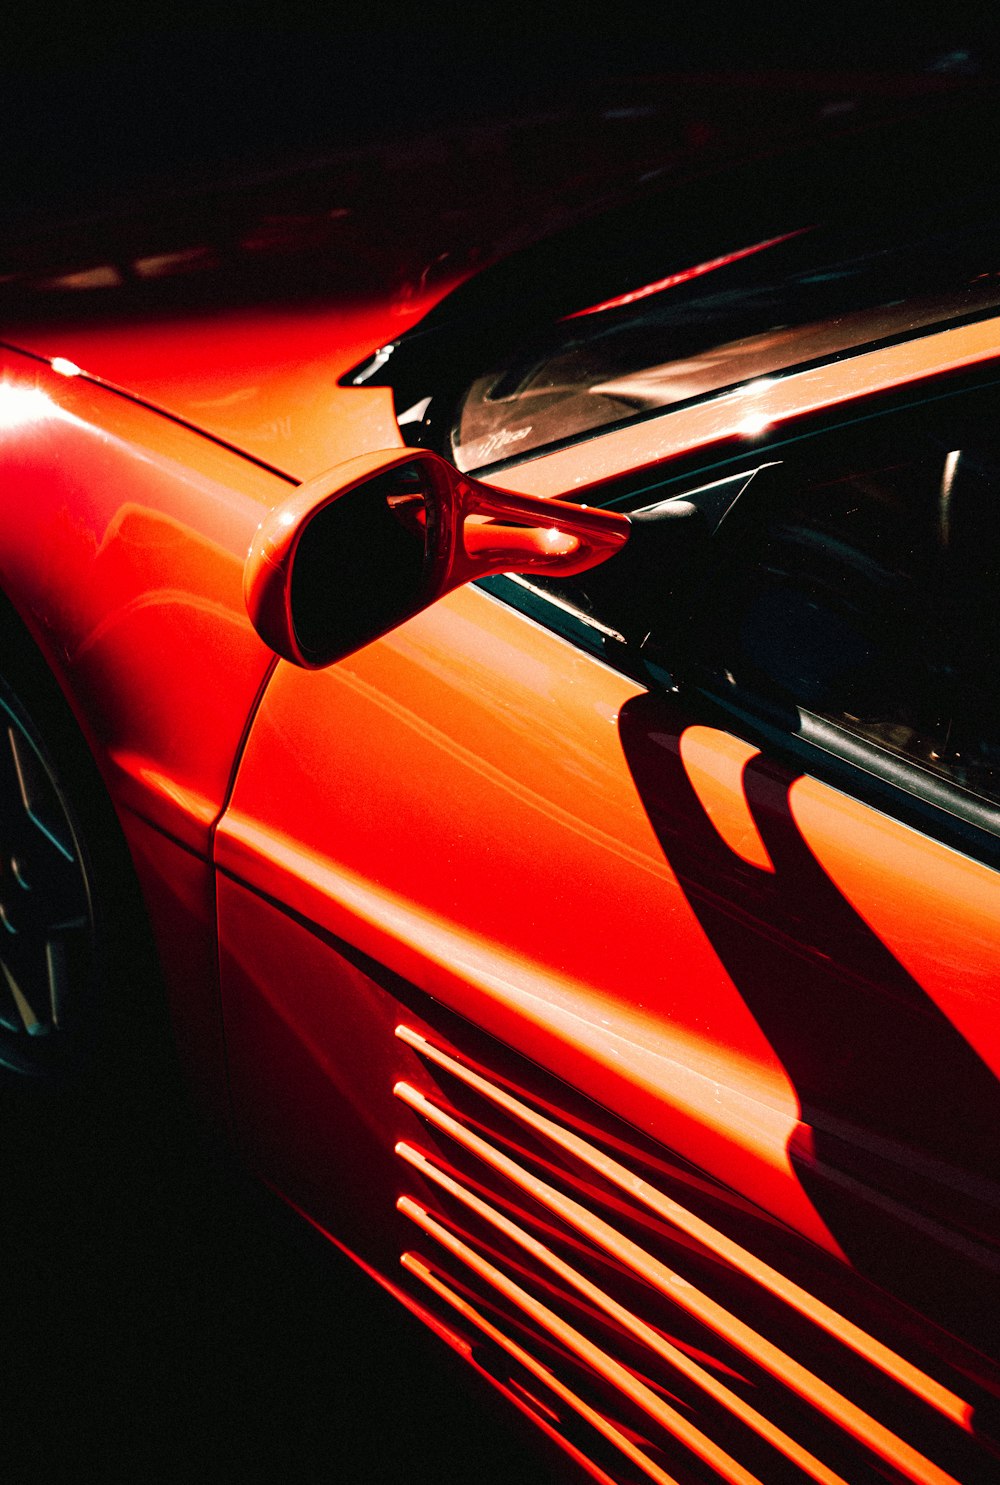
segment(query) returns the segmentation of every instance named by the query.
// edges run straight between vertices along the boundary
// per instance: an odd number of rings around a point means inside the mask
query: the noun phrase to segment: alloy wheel
[[[87,866],[73,812],[40,735],[11,692],[0,688],[0,1066],[25,1075],[45,1075],[58,1067],[84,1027],[93,980],[94,916]]]

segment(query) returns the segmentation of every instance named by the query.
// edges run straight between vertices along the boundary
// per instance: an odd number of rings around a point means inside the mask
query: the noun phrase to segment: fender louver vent
[[[974,1433],[974,1410],[984,1397],[939,1332],[932,1347],[915,1341],[915,1316],[820,1253],[749,1204],[663,1152],[654,1156],[638,1135],[581,1117],[571,1100],[537,1094],[538,1077],[517,1086],[445,1043],[402,1025],[395,1034],[419,1056],[427,1081],[397,1083],[394,1094],[417,1115],[429,1138],[401,1140],[396,1153],[424,1196],[401,1195],[398,1209],[414,1226],[414,1245],[401,1260],[412,1280],[495,1356],[504,1389],[599,1480],[724,1481],[763,1485],[806,1480],[841,1485],[890,1480],[922,1485],[963,1485],[997,1479],[1000,1468]]]

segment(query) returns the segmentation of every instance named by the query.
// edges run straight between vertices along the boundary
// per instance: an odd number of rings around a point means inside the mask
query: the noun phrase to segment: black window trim
[[[533,585],[516,586],[509,578],[495,578],[476,584],[490,595],[651,692],[669,692],[690,709],[690,722],[714,725],[739,736],[783,762],[963,854],[1000,871],[1000,808],[887,750],[803,709],[797,709],[793,728],[768,716],[764,705],[749,707],[693,684],[677,688],[668,674],[646,663],[620,639],[612,640],[584,614]]]
[[[839,726],[802,709],[797,710],[797,726],[791,728],[768,720],[762,707],[749,709],[696,686],[684,691],[700,721],[713,719],[789,764],[799,767],[824,783],[955,850],[1000,870],[1000,807]]]

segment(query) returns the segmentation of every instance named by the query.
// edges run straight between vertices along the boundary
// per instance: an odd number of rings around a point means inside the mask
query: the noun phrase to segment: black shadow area
[[[184,1485],[216,1480],[252,1485],[321,1482],[339,1485],[434,1485],[448,1481],[493,1485],[561,1479],[542,1439],[436,1338],[327,1242],[252,1180],[204,1130],[174,1078],[163,1074],[141,1088],[78,1098],[60,1106],[0,1095],[0,1335],[5,1383],[0,1408],[5,1478],[15,1485],[91,1481]]]
[[[933,1238],[926,1224],[898,1219],[903,1208],[996,1255],[997,1213],[985,1181],[996,1181],[1000,1087],[993,1073],[835,887],[800,834],[789,807],[789,790],[798,773],[762,754],[752,758],[742,774],[746,801],[775,869],[773,874],[743,862],[717,833],[685,774],[678,741],[689,718],[669,699],[651,693],[628,702],[620,715],[620,735],[629,768],[665,856],[712,946],[793,1083],[809,1135],[790,1152],[797,1175],[827,1227],[857,1269],[992,1354],[998,1329],[996,1275]],[[891,1200],[881,1204],[861,1195],[861,1187]]]

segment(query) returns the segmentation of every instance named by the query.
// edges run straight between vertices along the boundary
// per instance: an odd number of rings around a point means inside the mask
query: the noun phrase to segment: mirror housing
[[[571,576],[595,566],[621,551],[630,537],[631,521],[621,513],[508,492],[476,481],[429,450],[402,448],[362,456],[304,484],[265,517],[255,535],[244,568],[244,596],[252,623],[266,644],[284,658],[304,668],[323,668],[384,634],[462,584],[501,573]]]

